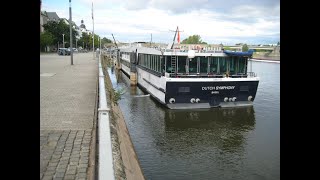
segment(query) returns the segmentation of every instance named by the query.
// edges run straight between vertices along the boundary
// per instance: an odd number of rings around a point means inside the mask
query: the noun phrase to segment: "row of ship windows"
[[[139,60],[138,64],[142,66],[157,72],[161,72],[163,70],[161,70],[164,64],[162,63],[164,63],[162,59],[159,55],[140,54],[139,55]]]
[[[215,74],[222,74],[227,73],[231,75],[236,74],[246,74],[247,60],[242,57],[206,57],[200,56],[202,57],[197,57],[190,59],[185,58],[187,57],[179,57],[178,55],[176,63],[174,63],[175,69],[173,70],[174,66],[173,68],[170,56],[166,57],[166,72],[170,73],[175,72],[185,74],[185,73],[190,74],[202,73]]]
[[[121,64],[123,64],[128,67],[129,67],[130,69],[131,65],[128,61],[126,61],[121,58],[120,60]]]
[[[190,59],[186,57],[177,56],[175,64],[175,70],[173,70],[171,56],[165,56],[163,59],[160,55],[139,54],[139,59],[138,64],[148,69],[161,73],[165,71],[169,73],[175,72],[180,73],[203,73],[222,74],[227,72],[232,75],[233,74],[246,73],[247,65],[247,60],[243,57],[197,57]],[[125,61],[121,59],[121,63],[122,63],[130,68],[131,66],[129,62]],[[129,53],[125,54],[121,54],[123,58],[129,58]]]

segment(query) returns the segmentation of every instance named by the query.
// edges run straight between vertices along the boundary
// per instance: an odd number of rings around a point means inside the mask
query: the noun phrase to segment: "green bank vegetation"
[[[58,47],[58,43],[61,44],[65,43],[65,48],[70,47],[70,29],[69,25],[65,23],[64,19],[59,19],[61,20],[57,22],[53,21],[50,21],[43,25],[44,31],[45,32],[40,33],[40,47],[42,51],[43,51],[46,46],[51,46]],[[78,40],[76,42],[76,36],[79,36],[78,31],[76,31],[73,27],[72,29],[73,48],[74,47],[76,47],[75,43],[77,43],[77,47],[82,46],[80,47],[84,46],[90,49],[93,45],[93,41],[92,34],[82,33],[82,37]],[[95,34],[94,37],[94,44],[95,48],[100,46],[99,41],[100,36],[99,36]],[[107,43],[111,43],[112,41],[105,37],[101,39],[101,44],[102,46]]]

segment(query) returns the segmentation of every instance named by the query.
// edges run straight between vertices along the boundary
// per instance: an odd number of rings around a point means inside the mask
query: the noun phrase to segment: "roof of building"
[[[50,21],[52,20],[57,21],[60,19],[56,12],[45,12],[47,16]]]
[[[86,29],[86,27],[83,23],[82,25],[81,23],[80,28]]]

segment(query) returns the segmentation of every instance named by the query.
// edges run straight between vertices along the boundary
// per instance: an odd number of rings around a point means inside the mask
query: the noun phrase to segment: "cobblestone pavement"
[[[40,55],[40,179],[44,180],[51,179],[90,179],[91,166],[89,166],[90,158],[90,151],[94,152],[91,148],[92,134],[95,117],[95,107],[97,91],[98,69],[98,64],[97,59],[94,61],[92,53],[80,53],[74,55],[74,65],[70,65],[70,56],[59,56],[55,54]]]
[[[87,174],[89,155],[89,151],[91,136],[91,130],[56,130],[52,131],[48,130],[42,130],[40,136],[40,179],[46,180],[57,179],[73,180],[76,179],[87,179]]]

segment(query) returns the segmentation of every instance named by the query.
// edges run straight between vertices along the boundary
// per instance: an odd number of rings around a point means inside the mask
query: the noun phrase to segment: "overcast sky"
[[[94,24],[94,32],[100,36],[112,39],[112,33],[117,40],[123,42],[146,41],[150,41],[152,33],[152,42],[168,43],[173,41],[174,31],[178,25],[180,32],[180,39],[183,40],[189,36],[197,34],[201,36],[202,41],[212,44],[222,43],[231,45],[236,43],[259,44],[264,44],[277,43],[280,39],[280,0],[92,0],[72,0],[71,4],[72,8],[72,19],[79,27],[82,18],[88,30],[93,30],[92,19],[92,3],[93,1]],[[42,0],[42,11],[52,12],[56,12],[60,18],[65,18],[69,19],[69,0]]]

